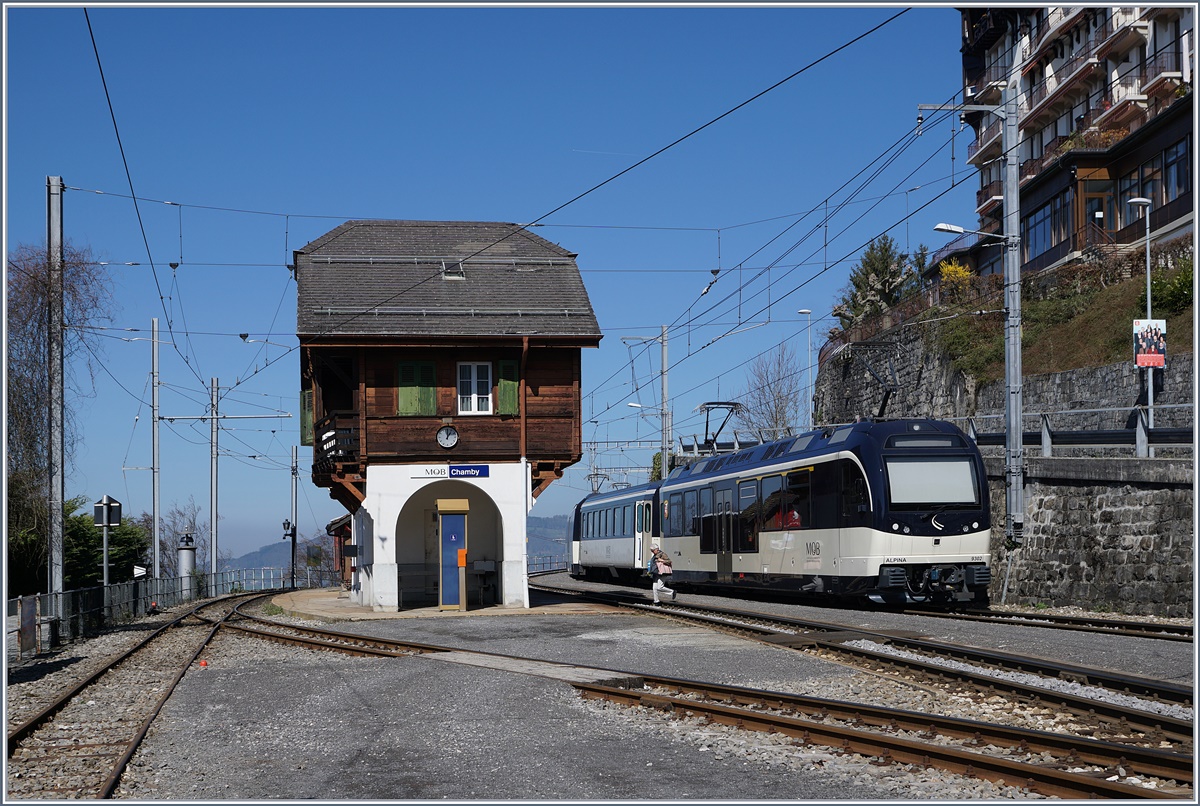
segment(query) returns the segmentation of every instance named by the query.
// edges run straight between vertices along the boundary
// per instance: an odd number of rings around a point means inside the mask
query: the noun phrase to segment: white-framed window
[[[492,397],[492,372],[490,363],[473,363],[463,362],[458,364],[458,414],[465,415],[491,414],[493,410]]]

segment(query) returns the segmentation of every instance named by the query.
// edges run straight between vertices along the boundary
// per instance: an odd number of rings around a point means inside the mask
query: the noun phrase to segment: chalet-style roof
[[[575,260],[576,255],[512,223],[358,220],[345,223],[294,252],[298,290],[297,332],[300,337],[361,335],[370,336],[559,336],[596,343],[602,335]]]

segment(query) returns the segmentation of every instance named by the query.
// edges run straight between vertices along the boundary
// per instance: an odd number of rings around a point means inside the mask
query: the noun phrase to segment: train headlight
[[[962,529],[962,530],[966,534],[969,530],[971,528],[966,525],[964,525]]]
[[[976,522],[972,522],[971,527],[973,529],[978,529],[979,525],[977,521]]]
[[[898,531],[900,527],[898,523],[893,523],[892,526],[893,531]]]
[[[908,534],[912,531],[911,530],[910,527],[906,525],[903,529],[903,533]]]

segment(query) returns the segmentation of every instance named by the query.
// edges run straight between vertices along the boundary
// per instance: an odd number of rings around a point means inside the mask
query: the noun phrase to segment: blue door
[[[463,605],[462,592],[460,588],[459,561],[459,552],[467,550],[466,535],[467,516],[464,512],[457,514],[440,514],[440,523],[441,561],[440,566],[440,603],[442,607]]]

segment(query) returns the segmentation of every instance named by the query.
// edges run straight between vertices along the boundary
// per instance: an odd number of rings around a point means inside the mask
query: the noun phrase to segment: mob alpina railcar
[[[954,425],[933,419],[861,422],[826,428],[698,461],[674,469],[667,480],[589,495],[576,506],[572,528],[571,576],[638,584],[653,541],[673,557],[673,584],[692,590],[719,588],[725,592],[773,590],[829,598],[849,598],[890,605],[911,603],[986,604],[991,575],[989,495],[984,465],[976,444]]]

